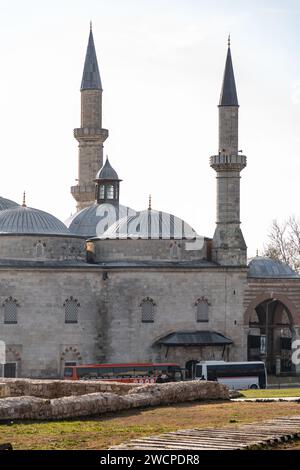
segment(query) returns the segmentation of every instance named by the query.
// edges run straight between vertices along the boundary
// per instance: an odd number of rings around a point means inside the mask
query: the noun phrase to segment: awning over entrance
[[[219,333],[212,331],[205,331],[183,332],[178,331],[170,334],[158,340],[158,343],[167,346],[223,346],[227,345],[232,344],[232,340]]]

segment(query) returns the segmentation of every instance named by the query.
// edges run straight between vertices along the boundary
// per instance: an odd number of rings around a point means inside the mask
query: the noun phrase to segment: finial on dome
[[[149,198],[149,203],[148,210],[151,210],[152,208],[152,197],[150,193]]]
[[[26,204],[26,193],[24,190],[23,195],[23,200],[22,207],[27,207]]]
[[[92,21],[90,19],[90,31],[92,31]]]
[[[230,47],[231,43],[230,33],[228,36],[228,47]]]
[[[259,251],[260,250],[256,249],[256,257],[260,256],[259,255]]]

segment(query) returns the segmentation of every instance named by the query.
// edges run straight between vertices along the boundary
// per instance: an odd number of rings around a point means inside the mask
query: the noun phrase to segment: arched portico
[[[300,323],[300,317],[295,305],[289,298],[284,295],[275,292],[258,295],[249,305],[245,313],[245,324],[248,328],[247,348],[248,352],[248,360],[261,360],[265,361],[268,373],[273,374],[291,374],[295,372],[295,367],[292,362],[292,344],[293,340],[298,334],[298,329],[297,327]]]

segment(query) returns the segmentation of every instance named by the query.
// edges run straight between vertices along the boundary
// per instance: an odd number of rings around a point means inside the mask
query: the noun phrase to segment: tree
[[[284,262],[297,272],[300,273],[300,221],[295,216],[291,216],[289,219],[280,224],[276,219],[273,221],[268,235],[269,241],[264,247],[264,255],[276,260]]]

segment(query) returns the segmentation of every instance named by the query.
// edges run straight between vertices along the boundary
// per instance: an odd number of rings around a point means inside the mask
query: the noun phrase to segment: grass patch
[[[125,442],[131,439],[183,429],[230,426],[235,427],[241,424],[270,419],[275,417],[295,415],[300,413],[299,403],[274,403],[222,402],[204,403],[195,402],[161,407],[126,411],[115,414],[106,414],[101,417],[76,420],[41,422],[17,422],[10,425],[0,423],[0,443],[11,442],[14,449],[50,450],[95,449],[107,449],[111,446]]]
[[[252,389],[240,391],[245,398],[265,398],[296,397],[300,397],[300,388],[291,388],[287,389],[268,389],[259,390]]]

